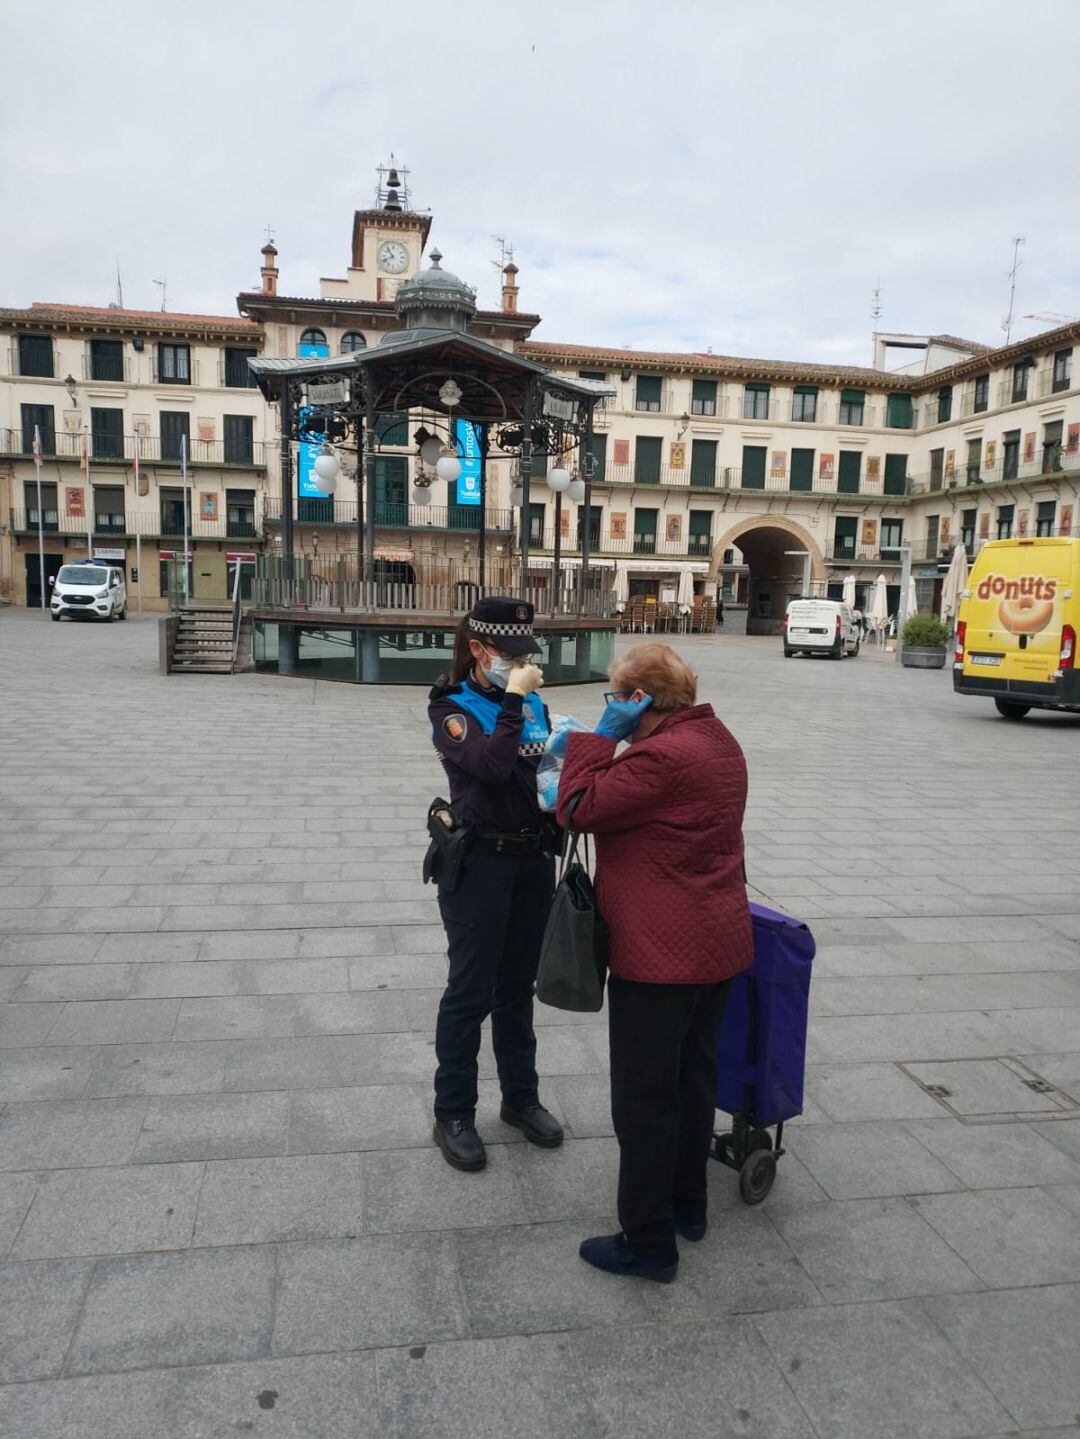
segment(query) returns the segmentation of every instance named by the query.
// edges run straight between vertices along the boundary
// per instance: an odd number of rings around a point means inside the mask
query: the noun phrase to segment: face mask
[[[486,673],[490,681],[499,688],[505,688],[516,665],[514,660],[495,655],[485,651],[489,663],[486,669]]]

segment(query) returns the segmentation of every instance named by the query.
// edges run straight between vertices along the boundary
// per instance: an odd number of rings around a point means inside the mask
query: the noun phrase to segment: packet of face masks
[[[558,789],[568,737],[572,733],[591,733],[591,728],[571,716],[551,715],[551,732],[538,768],[537,781],[539,808],[545,812],[554,812],[557,806]]]

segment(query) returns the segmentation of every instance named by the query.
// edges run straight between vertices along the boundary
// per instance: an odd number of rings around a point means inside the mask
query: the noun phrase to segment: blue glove
[[[608,704],[594,733],[618,741],[628,738],[636,729],[644,712],[652,705],[652,696],[645,696],[640,702],[612,700]]]

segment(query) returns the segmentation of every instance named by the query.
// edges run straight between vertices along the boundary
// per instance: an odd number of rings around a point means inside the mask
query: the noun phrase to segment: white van
[[[799,652],[825,654],[835,659],[842,659],[846,655],[857,656],[860,650],[861,630],[850,607],[836,600],[799,598],[789,601],[784,620],[784,655],[789,658]]]
[[[123,570],[105,563],[84,561],[61,566],[53,586],[50,605],[52,619],[57,622],[64,616],[84,615],[107,620],[126,619],[127,596]]]

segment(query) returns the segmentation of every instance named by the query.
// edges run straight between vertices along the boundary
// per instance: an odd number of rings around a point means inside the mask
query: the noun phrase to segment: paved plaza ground
[[[491,1163],[479,1177],[452,1172],[430,1144],[431,1032],[446,961],[433,893],[419,883],[426,803],[444,786],[427,734],[424,692],[239,676],[158,676],[155,622],[93,627],[0,613],[0,934],[0,1434],[17,1439],[376,1439],[697,1439],[956,1439],[1013,1434],[1080,1437],[1080,722],[1048,714],[1010,725],[986,703],[954,699],[948,674],[905,670],[871,652],[842,664],[782,658],[779,640],[688,638],[677,642],[749,756],[748,869],[756,894],[808,919],[818,940],[806,1114],[792,1126],[775,1191],[760,1209],[741,1205],[732,1173],[713,1165],[713,1226],[667,1289],[609,1278],[578,1260],[579,1240],[612,1229],[616,1155],[609,1114],[603,1017],[539,1014],[543,1096],[569,1128],[562,1151],[538,1152],[501,1124],[489,1050],[479,1120]],[[551,692],[556,707],[596,720],[601,686]]]

